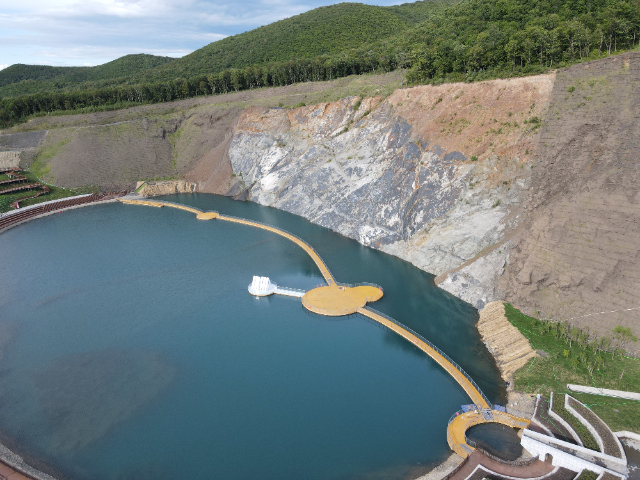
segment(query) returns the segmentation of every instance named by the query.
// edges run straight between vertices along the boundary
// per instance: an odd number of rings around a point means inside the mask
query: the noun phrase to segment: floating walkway
[[[464,390],[474,404],[484,409],[490,409],[491,405],[474,381],[456,364],[451,360],[447,358],[434,346],[416,334],[411,332],[405,327],[397,323],[387,316],[379,312],[376,312],[369,308],[364,307],[357,309],[359,313],[381,324],[406,339],[428,355],[438,363]]]
[[[276,292],[273,293],[282,295],[287,296],[302,298],[305,293],[303,290],[282,287],[278,287],[275,291]]]
[[[247,225],[266,230],[286,238],[301,247],[315,262],[328,285],[305,291],[275,286],[267,294],[274,293],[297,297],[301,297],[303,306],[310,311],[321,315],[332,316],[342,316],[358,313],[396,333],[410,342],[438,363],[463,389],[477,408],[475,411],[454,414],[449,423],[447,433],[447,440],[451,449],[463,457],[470,455],[475,449],[466,442],[465,432],[469,427],[482,423],[495,422],[519,428],[526,428],[530,421],[496,410],[492,410],[492,405],[477,385],[466,372],[441,350],[423,337],[390,317],[365,305],[378,300],[384,295],[381,286],[366,283],[354,285],[344,284],[336,282],[325,263],[310,245],[291,233],[259,222],[220,214],[216,212],[205,212],[193,207],[170,202],[125,197],[119,199],[122,203],[160,207],[171,207],[195,213],[200,220],[210,220],[214,219]],[[248,288],[252,293],[252,285]]]
[[[236,217],[218,214],[218,212],[204,212],[200,209],[176,203],[170,202],[141,199],[123,197],[119,199],[122,203],[159,207],[170,207],[188,211],[196,214],[199,220],[210,220],[214,219],[247,225],[266,230],[286,238],[301,247],[312,259],[317,265],[327,284],[335,284],[335,281],[331,273],[323,261],[311,246],[296,236],[283,230],[258,222]]]

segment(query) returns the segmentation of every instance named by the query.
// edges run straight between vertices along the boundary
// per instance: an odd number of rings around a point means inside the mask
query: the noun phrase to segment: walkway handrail
[[[339,282],[335,282],[336,285],[351,288],[353,288],[361,286],[367,286],[376,288],[380,290],[384,293],[384,292],[383,288],[379,285],[372,283],[366,282],[362,282],[354,284]]]
[[[389,321],[408,331],[410,333],[425,343],[448,361],[462,374],[466,377],[466,378],[480,394],[487,404],[491,407],[492,404],[474,380],[453,360],[445,353],[435,345],[417,332],[391,317],[368,306],[366,308],[374,313],[383,317]]]
[[[276,233],[280,232],[285,234],[294,238],[306,246],[320,261],[326,271],[327,275],[320,269],[328,284],[335,284],[334,276],[314,248],[304,240],[292,233],[282,228],[269,225],[255,220],[237,217],[231,215],[219,214],[218,219],[236,221],[242,223],[251,223],[263,229]]]
[[[448,424],[451,424],[454,419],[458,416],[466,412],[463,411],[465,410],[458,410],[451,416],[448,422]]]

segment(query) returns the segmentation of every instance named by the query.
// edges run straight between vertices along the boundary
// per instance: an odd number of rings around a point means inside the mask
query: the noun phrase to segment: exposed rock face
[[[68,187],[97,183],[104,189],[133,187],[135,180],[181,174],[201,192],[221,193],[286,210],[369,245],[398,256],[437,276],[436,284],[480,309],[492,300],[506,300],[528,311],[571,322],[610,336],[613,325],[628,326],[640,336],[636,309],[640,304],[639,200],[637,187],[640,171],[637,155],[640,130],[636,105],[640,104],[640,53],[630,53],[561,70],[556,74],[506,80],[397,89],[389,97],[374,97],[390,79],[380,76],[259,90],[97,114],[33,119],[28,126],[32,130],[38,125],[51,130],[0,135],[0,149],[34,148],[35,161],[46,159],[47,179]],[[189,191],[195,187],[185,184],[144,191],[149,195]],[[367,99],[347,96],[362,89],[358,82],[370,82]],[[315,105],[296,108],[268,107],[279,104],[294,105],[304,100]],[[330,94],[339,101],[318,103]],[[604,315],[593,314],[614,309],[622,312]]]
[[[523,193],[529,186],[531,171],[530,164],[535,138],[527,119],[544,112],[553,83],[553,75],[527,79],[404,89],[398,91],[385,100],[370,98],[360,101],[355,97],[293,110],[254,108],[246,110],[239,119],[229,149],[229,157],[235,178],[229,193],[300,215],[368,245],[399,256],[432,273],[441,274],[457,268],[502,241],[519,222]],[[444,285],[453,291],[464,290],[462,297],[480,308],[493,298],[494,277],[505,265],[507,249],[483,267],[484,278],[476,277],[463,281],[453,277]],[[467,293],[469,281],[478,288]]]
[[[197,185],[193,183],[181,180],[175,181],[160,181],[138,182],[137,188],[144,184],[143,188],[138,192],[142,195],[149,196],[166,195],[184,193],[193,193],[197,191]]]
[[[480,312],[480,316],[477,327],[483,341],[494,357],[504,380],[510,382],[510,388],[513,389],[513,373],[526,364],[529,359],[535,357],[536,353],[531,347],[528,340],[506,319],[504,304],[498,301],[487,304]]]

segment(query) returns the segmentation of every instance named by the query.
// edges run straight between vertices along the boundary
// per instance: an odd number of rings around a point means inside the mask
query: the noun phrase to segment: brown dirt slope
[[[313,82],[282,87],[253,90],[138,107],[123,110],[86,114],[35,118],[26,123],[0,133],[0,149],[25,150],[24,160],[48,181],[66,187],[97,185],[103,190],[133,189],[136,181],[158,178],[181,178],[198,183],[201,192],[222,193],[228,190],[232,173],[227,154],[233,128],[241,112],[248,106],[277,106],[292,107],[301,103],[315,103],[334,100],[351,95],[379,93],[388,94],[401,84],[401,72],[383,75],[352,76],[328,82]]]
[[[536,124],[529,122],[532,118],[541,116],[545,113],[554,83],[555,73],[530,77],[487,81],[470,84],[460,83],[435,86],[424,86],[396,90],[387,100],[399,115],[403,117],[422,138],[448,152],[459,151],[469,158],[475,155],[481,163],[488,158],[509,159],[517,158],[522,162],[533,159]]]
[[[593,315],[598,312],[628,309],[640,306],[640,197],[637,190],[640,180],[640,163],[638,158],[640,145],[640,54],[632,53],[575,66],[558,73],[548,114],[542,130],[533,173],[526,232],[517,243],[505,273],[502,287],[507,300],[532,312],[536,309],[543,316],[568,319],[579,326],[588,325],[599,334],[610,334],[615,325],[629,326],[640,337],[639,310]]]

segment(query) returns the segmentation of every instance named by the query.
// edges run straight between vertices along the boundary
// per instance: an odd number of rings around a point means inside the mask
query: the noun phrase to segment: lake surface
[[[299,299],[279,296],[256,299],[246,292],[253,275],[268,276],[279,285],[307,289],[324,282],[315,264],[298,246],[274,234],[246,226],[214,221],[199,221],[189,212],[109,203],[68,211],[22,225],[0,235],[0,438],[43,468],[69,479],[330,479],[400,479],[419,475],[426,465],[447,457],[446,428],[448,418],[468,400],[463,390],[432,360],[404,340],[356,315],[346,318],[328,318],[305,312]],[[371,305],[424,335],[457,361],[476,381],[493,402],[501,402],[505,393],[497,369],[476,332],[477,310],[434,286],[432,276],[397,258],[378,252],[286,212],[212,195],[173,195],[162,199],[256,220],[286,229],[312,244],[339,282],[374,282],[384,287],[385,297]]]

